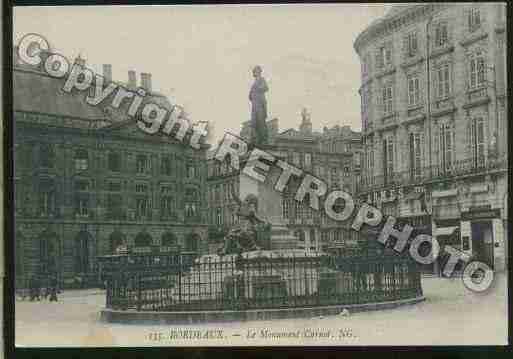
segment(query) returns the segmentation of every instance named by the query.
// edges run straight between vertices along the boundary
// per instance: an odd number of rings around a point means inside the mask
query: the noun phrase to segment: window
[[[186,170],[187,176],[190,180],[191,179],[195,178],[196,174],[196,170],[193,162],[192,161],[188,161],[186,165]],[[222,174],[224,174],[224,166],[220,169],[222,170]]]
[[[485,152],[484,137],[484,123],[483,118],[476,118],[472,120],[471,127],[471,136],[472,154],[473,164],[475,168],[479,168],[485,165],[485,155],[484,150]]]
[[[448,124],[440,124],[440,164],[444,172],[450,172],[452,167],[453,157],[453,132],[451,126]]]
[[[85,150],[81,149],[76,151],[75,150],[75,155],[74,159],[75,165],[75,170],[78,171],[83,171],[88,169],[88,152]]]
[[[109,182],[108,187],[108,191],[110,192],[107,196],[107,217],[110,219],[122,219],[123,215],[122,208],[122,198],[120,193],[121,189],[121,184],[118,182]]]
[[[172,160],[171,156],[167,155],[163,155],[161,159],[161,174],[168,176],[171,175],[172,171]]]
[[[484,85],[485,81],[485,63],[484,59],[483,54],[479,52],[474,56],[470,60],[470,77],[469,82],[470,88],[476,88]]]
[[[385,183],[389,183],[392,178],[394,170],[394,143],[392,138],[383,140],[383,167],[384,171]]]
[[[53,146],[50,144],[44,144],[40,146],[40,155],[39,153],[40,161],[40,165],[43,167],[49,168],[53,168],[54,166],[55,155]]]
[[[384,86],[382,90],[382,98],[383,112],[384,114],[388,114],[392,113],[393,109],[392,87],[393,86]]]
[[[295,166],[300,166],[300,154],[296,152],[293,152],[292,157],[292,161]]]
[[[446,45],[448,42],[448,27],[447,22],[441,22],[436,26],[435,31],[435,46],[439,47],[442,46]]]
[[[369,170],[369,175],[372,175],[374,164],[374,153],[372,144],[368,147],[367,156],[367,167]]]
[[[51,216],[55,214],[56,203],[55,202],[55,184],[53,180],[49,179],[42,179],[39,184],[39,212],[41,216]]]
[[[420,133],[411,133],[410,136],[410,175],[412,179],[419,179],[421,174],[421,150]]]
[[[145,184],[136,184],[136,219],[146,219],[149,215],[149,211],[150,207],[148,193],[148,186]]]
[[[221,226],[223,223],[222,208],[218,207],[217,209],[216,207],[216,221],[215,223],[219,226]]]
[[[328,232],[326,230],[322,230],[321,233],[321,242],[326,243],[328,242]]]
[[[446,64],[442,66],[437,70],[437,94],[438,98],[445,98],[449,96],[450,94],[450,71],[449,64]]]
[[[369,92],[366,90],[362,90],[361,93],[361,111],[362,113],[366,113],[368,108]]]
[[[149,169],[149,164],[148,157],[145,155],[137,155],[136,160],[136,169],[137,173],[141,174],[146,173]]]
[[[469,12],[468,19],[469,31],[472,32],[478,29],[481,25],[481,23],[480,10],[476,8],[472,8]]]
[[[349,177],[350,173],[350,168],[347,166],[346,165],[343,169],[344,175],[343,173],[344,177]]]
[[[151,236],[148,233],[144,232],[139,232],[134,239],[134,246],[137,247],[147,247],[151,245],[153,241]]]
[[[108,169],[113,172],[120,172],[121,168],[121,155],[118,153],[114,152],[110,152],[108,155]]]
[[[81,217],[88,217],[89,213],[89,192],[88,194],[89,186],[89,182],[85,180],[77,180],[75,183],[75,192],[74,211],[75,215]]]
[[[173,233],[169,232],[167,232],[163,234],[161,238],[161,245],[165,247],[174,247],[178,245],[178,242],[176,237]]]
[[[309,153],[305,153],[304,156],[304,164],[306,168],[310,168],[312,163],[312,155]]]
[[[199,198],[197,190],[193,188],[188,188],[185,192],[185,215],[187,219],[198,219],[199,202]]]
[[[288,198],[282,197],[282,216],[285,220],[286,219],[290,218],[290,201],[292,201]]]
[[[161,186],[161,215],[162,219],[176,219],[175,204],[175,200],[173,196],[172,186]]]
[[[415,75],[408,78],[408,105],[410,106],[414,106],[419,104],[420,100],[420,90],[419,79],[417,75]]]
[[[390,44],[383,44],[378,50],[378,52],[376,62],[378,67],[382,68],[391,64],[392,62],[392,53]]]
[[[406,38],[407,44],[407,55],[408,57],[412,57],[416,55],[418,50],[417,32],[412,32],[407,35],[407,40]]]
[[[337,168],[331,168],[330,177],[330,181],[332,186],[338,183],[338,173]]]

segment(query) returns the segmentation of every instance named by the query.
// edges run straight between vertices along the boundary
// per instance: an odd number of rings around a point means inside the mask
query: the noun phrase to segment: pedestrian
[[[54,301],[56,302],[58,301],[57,296],[57,278],[55,275],[51,277],[50,282],[50,287],[49,285],[50,291],[50,302]]]
[[[30,283],[30,301],[34,301],[35,300],[39,301],[42,299],[40,298],[41,292],[40,294],[41,289],[41,285],[39,277],[37,275],[33,275],[31,280]]]

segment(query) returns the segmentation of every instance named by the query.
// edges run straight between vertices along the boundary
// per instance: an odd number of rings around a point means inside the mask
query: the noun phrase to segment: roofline
[[[387,14],[377,19],[369,24],[363,31],[359,33],[354,42],[353,47],[357,54],[359,54],[359,50],[368,38],[372,36],[375,33],[384,28],[392,22],[403,16],[407,12],[413,11],[417,11],[422,8],[426,8],[433,5],[433,3],[413,3],[412,6],[402,9],[393,15],[387,17]]]

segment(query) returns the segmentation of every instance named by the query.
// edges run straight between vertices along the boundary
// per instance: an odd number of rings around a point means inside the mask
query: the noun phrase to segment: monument
[[[252,72],[255,79],[249,93],[249,100],[251,103],[251,144],[256,146],[268,143],[267,142],[268,134],[266,123],[267,115],[267,103],[265,93],[269,90],[265,79],[262,75],[262,68],[258,65],[254,67]]]

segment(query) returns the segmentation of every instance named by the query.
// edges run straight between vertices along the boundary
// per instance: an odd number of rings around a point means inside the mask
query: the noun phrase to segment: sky
[[[359,89],[360,83],[360,62],[352,46],[357,35],[375,19],[383,15],[390,5],[374,4],[289,4],[283,5],[151,6],[14,7],[14,44],[27,33],[37,33],[45,37],[54,51],[62,54],[71,60],[80,54],[86,61],[88,67],[101,74],[103,62],[112,64],[114,81],[127,81],[128,70],[136,70],[138,79],[141,72],[152,73],[152,88],[170,97],[171,102],[184,106],[192,122],[208,121],[214,125],[214,139],[219,140],[227,130],[238,134],[242,122],[250,119],[249,89],[253,81],[251,70],[257,64],[261,66],[269,87],[267,95],[269,118],[278,118],[280,130],[299,126],[301,108],[306,107],[310,112],[314,130],[322,130],[324,126],[348,125],[355,130],[361,130]]]

